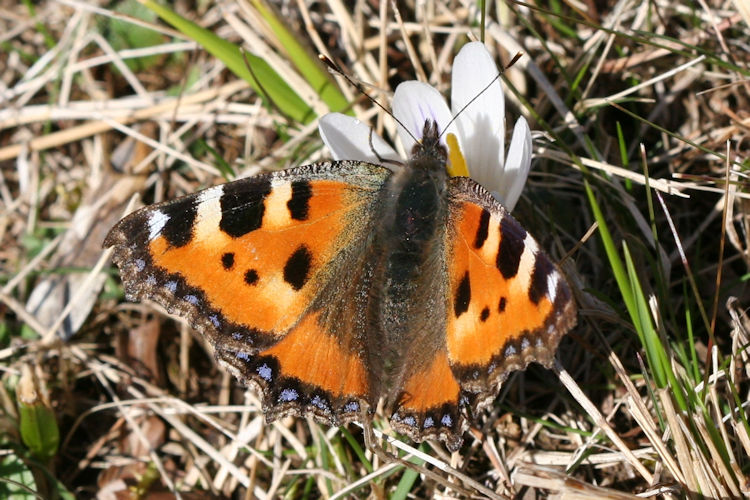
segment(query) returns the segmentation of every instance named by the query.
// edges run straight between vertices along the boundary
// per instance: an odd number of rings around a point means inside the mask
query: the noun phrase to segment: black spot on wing
[[[312,188],[310,183],[305,180],[296,180],[291,183],[292,193],[291,197],[287,203],[291,218],[295,220],[307,220],[309,213],[309,201],[312,195]]]
[[[244,278],[245,282],[249,285],[254,285],[258,282],[259,276],[256,270],[252,269],[249,270],[245,272]]]
[[[524,241],[526,237],[526,232],[519,224],[514,222],[508,217],[504,217],[501,222],[501,239],[496,261],[497,268],[499,269],[505,279],[509,279],[513,277],[517,274],[520,261],[525,246]]]
[[[535,263],[528,294],[530,299],[534,304],[538,304],[542,297],[546,295],[548,291],[548,278],[551,273],[556,272],[554,267],[550,261],[546,258],[544,256],[538,255]]]
[[[499,301],[498,307],[498,311],[499,313],[503,313],[505,311],[507,303],[507,301],[506,297],[501,297]]]
[[[484,322],[489,318],[490,312],[489,308],[485,306],[481,312],[480,316],[480,320],[483,322]]]
[[[222,215],[220,223],[220,229],[232,237],[240,237],[261,227],[265,208],[265,198],[271,191],[271,184],[268,178],[255,178],[250,180],[242,180],[224,185],[220,203]]]
[[[483,208],[480,218],[479,226],[477,230],[475,238],[474,247],[478,249],[482,247],[488,236],[489,223],[490,219],[490,212]]]
[[[235,257],[234,253],[229,252],[222,254],[221,261],[222,265],[225,270],[230,270],[232,269],[234,265]]]
[[[305,245],[300,245],[289,258],[285,264],[283,272],[284,280],[291,285],[293,289],[300,290],[308,280],[309,276],[312,259],[312,255]]]
[[[162,206],[157,210],[168,218],[160,233],[172,247],[182,247],[191,241],[193,237],[193,227],[197,214],[197,197],[191,197],[186,199],[176,201]]]
[[[457,288],[454,299],[454,313],[457,318],[468,310],[469,305],[471,298],[471,291],[469,273],[470,272],[466,271]]]

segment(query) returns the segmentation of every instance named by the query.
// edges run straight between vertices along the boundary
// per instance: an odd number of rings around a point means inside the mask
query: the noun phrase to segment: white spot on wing
[[[531,236],[527,234],[524,240],[524,250],[521,256],[517,274],[512,280],[511,285],[511,296],[517,296],[526,295],[529,289],[531,283],[531,279],[536,260],[536,256],[538,251],[538,246]]]
[[[538,252],[538,246],[535,240],[527,233],[526,238],[525,236],[524,242],[525,248],[532,252],[535,256]]]
[[[488,262],[492,262],[495,260],[498,247],[500,243],[500,224],[501,218],[496,218],[493,214],[490,218],[488,226],[488,236],[484,243],[479,251],[481,258]]]
[[[290,183],[289,179],[286,177],[275,175],[273,175],[271,181],[271,186],[274,190],[275,189],[286,184]]]
[[[198,193],[197,200],[197,205],[205,203],[210,203],[215,200],[219,200],[223,194],[224,185],[219,185],[204,190]]]
[[[548,275],[547,280],[547,291],[550,302],[554,304],[556,296],[557,289],[558,283],[558,275],[557,271],[553,271]]]
[[[159,210],[152,210],[148,217],[147,223],[149,227],[149,240],[155,239],[162,231],[166,223],[169,221],[170,217],[166,214]]]

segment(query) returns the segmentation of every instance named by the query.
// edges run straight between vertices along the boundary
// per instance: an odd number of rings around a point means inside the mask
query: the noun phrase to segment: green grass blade
[[[412,469],[406,469],[403,473],[396,489],[391,496],[391,500],[405,500],[409,497],[416,482],[419,477],[418,472]]]
[[[23,459],[14,453],[11,453],[0,459],[0,498],[4,498],[22,500],[36,500],[41,497],[36,495],[37,485],[33,473]]]
[[[627,244],[623,243],[624,260],[625,260],[629,281],[631,285],[631,291],[635,306],[634,311],[636,314],[632,318],[636,326],[640,339],[645,351],[647,360],[653,374],[656,383],[659,388],[664,388],[666,385],[666,375],[660,354],[664,351],[658,335],[654,327],[647,299],[644,294]]]
[[[584,185],[595,220],[597,221],[599,234],[615,278],[629,314],[633,319],[636,315],[635,308],[635,303],[630,282],[608,227],[604,216],[598,203],[591,187],[587,179],[584,179]]]
[[[365,451],[360,445],[356,438],[350,433],[346,427],[341,427],[340,430],[341,434],[354,452],[357,457],[366,470],[368,474],[373,472],[373,468],[372,464],[368,459],[366,455]]]
[[[289,86],[270,66],[266,61],[257,56],[247,53],[247,64],[242,53],[238,47],[177,14],[168,8],[150,0],[144,0],[143,4],[155,12],[165,21],[198,43],[210,53],[221,60],[235,75],[248,82],[253,89],[263,96],[267,95],[284,115],[297,122],[305,124],[310,122],[315,118],[315,114],[311,107],[298,95]],[[252,68],[252,74],[248,67],[248,63]]]
[[[299,72],[327,105],[331,111],[343,112],[350,107],[348,100],[340,91],[329,74],[322,66],[317,57],[312,57],[302,44],[298,43],[298,37],[289,31],[273,10],[262,0],[252,0],[252,4],[266,22],[285,51],[289,59]],[[354,115],[349,109],[349,114]]]
[[[36,458],[45,463],[56,456],[60,441],[60,434],[54,410],[44,401],[40,397],[41,391],[38,387],[30,367],[24,366],[16,391],[16,395],[18,403],[19,433],[24,444]]]
[[[692,311],[690,307],[686,305],[685,312],[685,326],[688,336],[688,340],[687,344],[690,356],[689,364],[687,366],[692,377],[692,383],[697,384],[701,379],[701,373],[699,357],[696,349],[697,343],[693,327]],[[686,304],[688,304],[688,294],[686,288],[683,292],[683,296]]]

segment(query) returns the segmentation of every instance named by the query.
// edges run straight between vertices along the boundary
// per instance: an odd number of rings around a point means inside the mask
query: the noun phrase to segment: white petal
[[[453,114],[456,115],[456,122],[463,150],[471,177],[482,183],[492,184],[504,162],[504,140],[505,136],[504,117],[504,96],[500,80],[496,78],[498,74],[497,67],[489,52],[481,42],[471,42],[463,46],[454,60],[452,72],[452,94],[451,105]]]
[[[329,113],[319,119],[319,132],[326,146],[331,150],[332,156],[335,160],[346,160],[365,161],[371,163],[379,163],[378,156],[383,159],[399,162],[402,160],[392,147],[386,143],[383,139],[372,131],[371,127],[350,116],[339,113]]]
[[[407,81],[401,83],[396,89],[392,103],[392,110],[394,115],[408,130],[401,126],[398,127],[399,136],[407,154],[411,153],[416,139],[421,139],[425,123],[428,119],[436,122],[444,142],[443,130],[453,117],[443,97],[438,91],[428,84],[416,81]],[[455,131],[451,125],[451,130]]]
[[[502,178],[502,186],[498,189],[501,203],[510,211],[512,211],[518,200],[525,184],[530,169],[532,156],[532,140],[529,127],[525,119],[522,117],[518,119],[515,125]]]

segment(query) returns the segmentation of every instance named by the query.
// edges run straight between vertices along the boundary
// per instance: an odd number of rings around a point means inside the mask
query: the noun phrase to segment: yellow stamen
[[[452,133],[448,133],[445,137],[449,152],[448,159],[447,171],[450,176],[459,176],[468,177],[469,173],[464,156],[461,151],[456,135]]]

